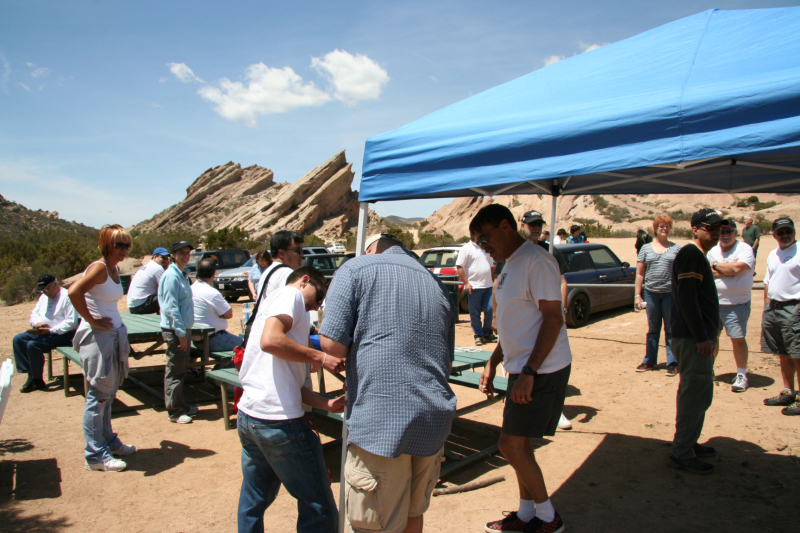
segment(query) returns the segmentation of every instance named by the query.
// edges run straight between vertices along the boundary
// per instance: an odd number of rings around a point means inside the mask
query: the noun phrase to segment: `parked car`
[[[432,248],[424,251],[420,259],[420,263],[427,268],[442,281],[460,281],[457,274],[456,265],[457,258],[462,245],[450,245]],[[457,289],[458,299],[460,312],[468,313],[468,304],[466,294],[463,290],[463,284],[458,284]],[[454,286],[450,285],[444,285],[449,289]]]
[[[241,266],[250,259],[250,254],[247,250],[237,249],[223,249],[221,250],[212,250],[192,253],[188,264],[185,271],[191,279],[196,278],[196,271],[197,263],[204,258],[211,257],[215,258],[217,262],[217,272],[222,270],[236,268]]]
[[[342,254],[346,253],[347,250],[346,250],[345,246],[340,243],[334,243],[328,246],[328,251],[331,253],[335,253]]]
[[[606,245],[584,243],[586,244],[568,244],[555,246],[562,254],[569,268],[564,275],[568,284],[567,325],[571,327],[581,327],[587,324],[590,315],[597,312],[633,304],[635,288],[631,287],[611,288],[570,288],[569,284],[600,284],[604,285],[625,284],[634,285],[636,269],[626,262],[622,262]]]
[[[330,253],[326,247],[322,246],[304,246],[303,249],[304,255],[328,254]]]
[[[228,302],[235,302],[242,296],[249,297],[248,280],[250,271],[255,263],[255,255],[238,268],[217,271],[213,284],[214,288],[220,291]]]
[[[349,258],[342,254],[333,254],[327,253],[325,254],[313,254],[303,257],[302,266],[311,266],[316,268],[322,272],[326,276],[332,276],[339,267]]]

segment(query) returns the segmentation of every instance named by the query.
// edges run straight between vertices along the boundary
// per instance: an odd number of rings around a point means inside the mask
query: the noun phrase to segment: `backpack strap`
[[[271,277],[277,270],[284,267],[291,268],[290,266],[282,263],[279,263],[276,267],[272,269],[264,280],[259,295],[252,312],[251,315],[246,324],[251,326],[257,314],[264,293]]]

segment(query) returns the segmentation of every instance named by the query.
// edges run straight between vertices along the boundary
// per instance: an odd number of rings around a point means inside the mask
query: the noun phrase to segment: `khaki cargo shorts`
[[[397,458],[389,458],[375,455],[351,443],[348,447],[345,468],[345,504],[347,531],[359,533],[373,531],[382,531],[388,533],[401,533],[406,526],[408,517],[420,516],[428,509],[433,490],[438,480],[442,461],[444,448],[431,457],[415,457],[408,455],[402,455]]]

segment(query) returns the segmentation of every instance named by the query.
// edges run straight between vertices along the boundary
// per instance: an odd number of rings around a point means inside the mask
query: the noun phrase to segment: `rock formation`
[[[190,229],[197,231],[217,230],[237,226],[249,232],[251,238],[264,241],[277,230],[288,229],[304,234],[313,233],[329,242],[340,238],[357,224],[358,212],[357,192],[351,190],[353,176],[352,165],[346,161],[345,154],[342,150],[330,159],[293,183],[274,182],[272,170],[255,165],[244,168],[232,162],[210,169],[197,178],[187,189],[187,197],[181,202],[131,228],[145,232]],[[371,222],[376,223],[377,214],[370,213]]]

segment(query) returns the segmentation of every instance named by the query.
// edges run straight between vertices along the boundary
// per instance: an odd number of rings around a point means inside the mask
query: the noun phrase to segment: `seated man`
[[[230,351],[242,343],[242,338],[226,331],[227,322],[233,315],[232,309],[218,290],[212,286],[216,269],[216,261],[212,258],[204,258],[197,265],[197,280],[191,287],[194,310],[194,326],[199,327],[213,327],[215,331],[209,335],[209,350],[213,352]]]
[[[158,293],[158,288],[161,277],[169,265],[169,253],[165,248],[159,247],[154,250],[151,261],[137,271],[132,280],[128,291],[127,300],[129,311],[133,314],[154,314],[159,312]]]
[[[30,322],[31,328],[27,332],[16,335],[13,340],[13,349],[16,366],[19,373],[28,373],[28,379],[20,390],[23,394],[35,390],[47,390],[47,385],[43,379],[44,359],[44,352],[48,352],[54,348],[72,346],[72,340],[79,323],[80,317],[73,307],[66,290],[60,287],[55,277],[46,273],[38,279],[37,290],[43,292],[31,314]]]

